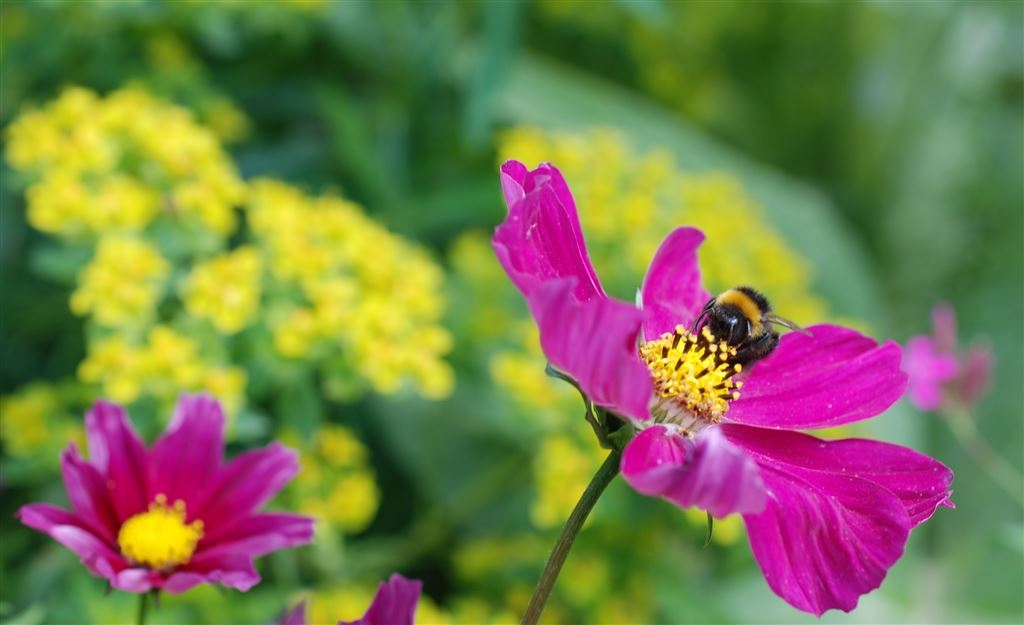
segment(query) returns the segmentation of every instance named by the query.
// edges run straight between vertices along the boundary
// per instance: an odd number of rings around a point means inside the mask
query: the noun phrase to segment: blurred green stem
[[[145,625],[147,613],[149,594],[147,591],[139,594],[139,604],[136,621],[137,625]]]
[[[988,474],[990,478],[1012,497],[1018,505],[1024,506],[1024,479],[988,442],[980,433],[971,414],[964,407],[954,407],[943,410],[941,414],[959,443],[979,466]]]
[[[567,520],[559,537],[554,546],[521,621],[521,625],[536,625],[539,619],[573,543],[594,506],[606,488],[619,472],[620,450],[616,449],[612,451],[592,479]]]

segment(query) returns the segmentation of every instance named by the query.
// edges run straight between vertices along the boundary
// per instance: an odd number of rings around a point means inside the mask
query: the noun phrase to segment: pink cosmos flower
[[[909,378],[909,397],[913,405],[924,412],[938,410],[946,399],[952,398],[969,408],[978,403],[990,386],[993,357],[990,349],[980,345],[974,346],[963,356],[958,355],[957,336],[955,312],[950,305],[942,303],[935,306],[932,313],[933,331],[932,336],[914,336],[908,340],[902,365]]]
[[[736,353],[708,332],[691,333],[688,329],[710,297],[701,282],[696,253],[705,235],[687,226],[670,233],[655,254],[634,305],[608,298],[590,263],[572,195],[559,171],[548,163],[531,171],[515,160],[501,167],[501,181],[509,213],[492,238],[497,258],[523,295],[539,328],[541,345],[550,363],[573,378],[595,404],[631,423],[639,431],[623,450],[620,469],[626,481],[641,494],[662,497],[682,507],[696,506],[718,516],[742,513],[752,550],[772,591],[799,609],[819,615],[829,609],[853,610],[860,596],[876,588],[903,552],[910,530],[932,516],[938,506],[950,506],[952,472],[938,461],[904,447],[863,439],[826,441],[793,430],[832,427],[874,417],[903,395],[908,377],[900,371],[901,348],[891,341],[882,345],[849,329],[832,325],[811,326],[809,335],[794,333],[783,336],[775,353],[742,371],[730,359]]]
[[[207,395],[182,395],[166,432],[147,450],[119,405],[98,401],[85,417],[90,460],[83,459],[73,443],[62,453],[61,466],[71,511],[41,502],[24,506],[16,514],[23,524],[46,533],[77,554],[91,573],[106,578],[115,589],[141,593],[156,589],[178,594],[200,583],[218,583],[244,591],[261,581],[252,559],[275,550],[309,543],[313,535],[313,519],[288,513],[262,512],[258,510],[294,477],[299,469],[296,453],[279,444],[241,454],[226,464],[222,463],[224,418],[220,405]]]

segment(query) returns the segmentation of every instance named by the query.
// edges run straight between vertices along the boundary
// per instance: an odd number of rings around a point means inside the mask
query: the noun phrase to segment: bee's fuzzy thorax
[[[750,287],[735,287],[724,292],[716,298],[716,305],[730,305],[739,309],[743,316],[748,319],[755,330],[760,330],[763,321],[763,317],[770,309],[767,299],[762,295]]]

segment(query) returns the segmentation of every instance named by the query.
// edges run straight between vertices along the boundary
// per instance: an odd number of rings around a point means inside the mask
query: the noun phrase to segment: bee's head
[[[707,321],[708,328],[717,339],[725,341],[731,345],[739,345],[750,336],[752,327],[750,321],[743,313],[739,307],[731,304],[719,304],[711,308],[708,314]]]

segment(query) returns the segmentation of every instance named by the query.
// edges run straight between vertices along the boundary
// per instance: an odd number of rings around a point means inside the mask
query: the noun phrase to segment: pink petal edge
[[[155,442],[150,452],[149,474],[150,500],[163,493],[169,501],[183,500],[190,515],[195,513],[196,496],[206,488],[211,477],[218,472],[224,452],[223,434],[225,423],[224,413],[219,403],[207,394],[184,394],[179,397],[174,414],[166,430]]]
[[[759,427],[781,429],[814,429],[832,427],[871,418],[883,412],[902,396],[907,386],[907,376],[901,369],[902,349],[897,343],[889,342],[881,345],[851,329],[832,325],[819,325],[808,328],[810,335],[792,332],[783,336],[777,349],[772,355],[757,363],[745,375],[740,398],[732,403],[726,417],[729,421]]]
[[[767,582],[774,592],[798,609],[819,615],[832,608],[849,612],[855,608],[861,596],[880,586],[889,569],[901,557],[913,522],[906,501],[870,478],[885,480],[891,477],[875,471],[849,471],[841,464],[833,464],[816,457],[804,458],[800,452],[807,452],[805,435],[789,432],[773,432],[737,425],[729,425],[722,428],[729,439],[752,454],[759,466],[768,494],[767,508],[759,514],[743,515],[751,548]]]
[[[502,187],[508,206],[508,216],[496,229],[492,242],[497,257],[509,276],[529,302],[536,290],[549,281],[575,278],[573,293],[580,302],[606,297],[590,261],[573,198],[558,169],[547,163],[527,172],[521,162],[509,161],[502,166]]]
[[[955,507],[951,499],[953,471],[937,460],[909,448],[884,442],[864,439],[824,440],[804,433],[762,429],[737,425],[725,425],[721,427],[727,439],[754,456],[773,462],[781,462],[807,470],[832,472],[866,480],[876,484],[895,494],[906,508],[913,528],[930,518],[939,507]]]
[[[649,419],[648,405],[652,391],[652,383],[647,368],[639,359],[636,346],[642,320],[642,312],[630,305],[611,299],[597,299],[581,303],[573,297],[571,280],[545,284],[533,297],[533,311],[538,324],[542,349],[552,365],[572,377],[595,404],[604,407],[621,416],[640,422]]]
[[[107,486],[119,523],[147,508],[149,502],[147,479],[147,454],[144,446],[127,417],[124,409],[113,403],[98,401],[86,415],[85,420],[90,463],[99,471]]]
[[[698,248],[706,237],[700,230],[690,227],[681,227],[670,233],[660,245],[649,266],[641,288],[641,302],[646,314],[643,328],[645,340],[652,340],[667,332],[671,332],[680,324],[689,327],[711,296],[702,284],[697,255]]]
[[[620,466],[623,477],[634,489],[645,495],[661,497],[674,503],[682,508],[695,507],[706,510],[719,517],[734,513],[760,512],[765,506],[765,490],[756,463],[741,449],[733,445],[723,436],[718,427],[710,427],[701,431],[693,441],[664,425],[654,425],[643,430],[630,441],[624,450]]]

